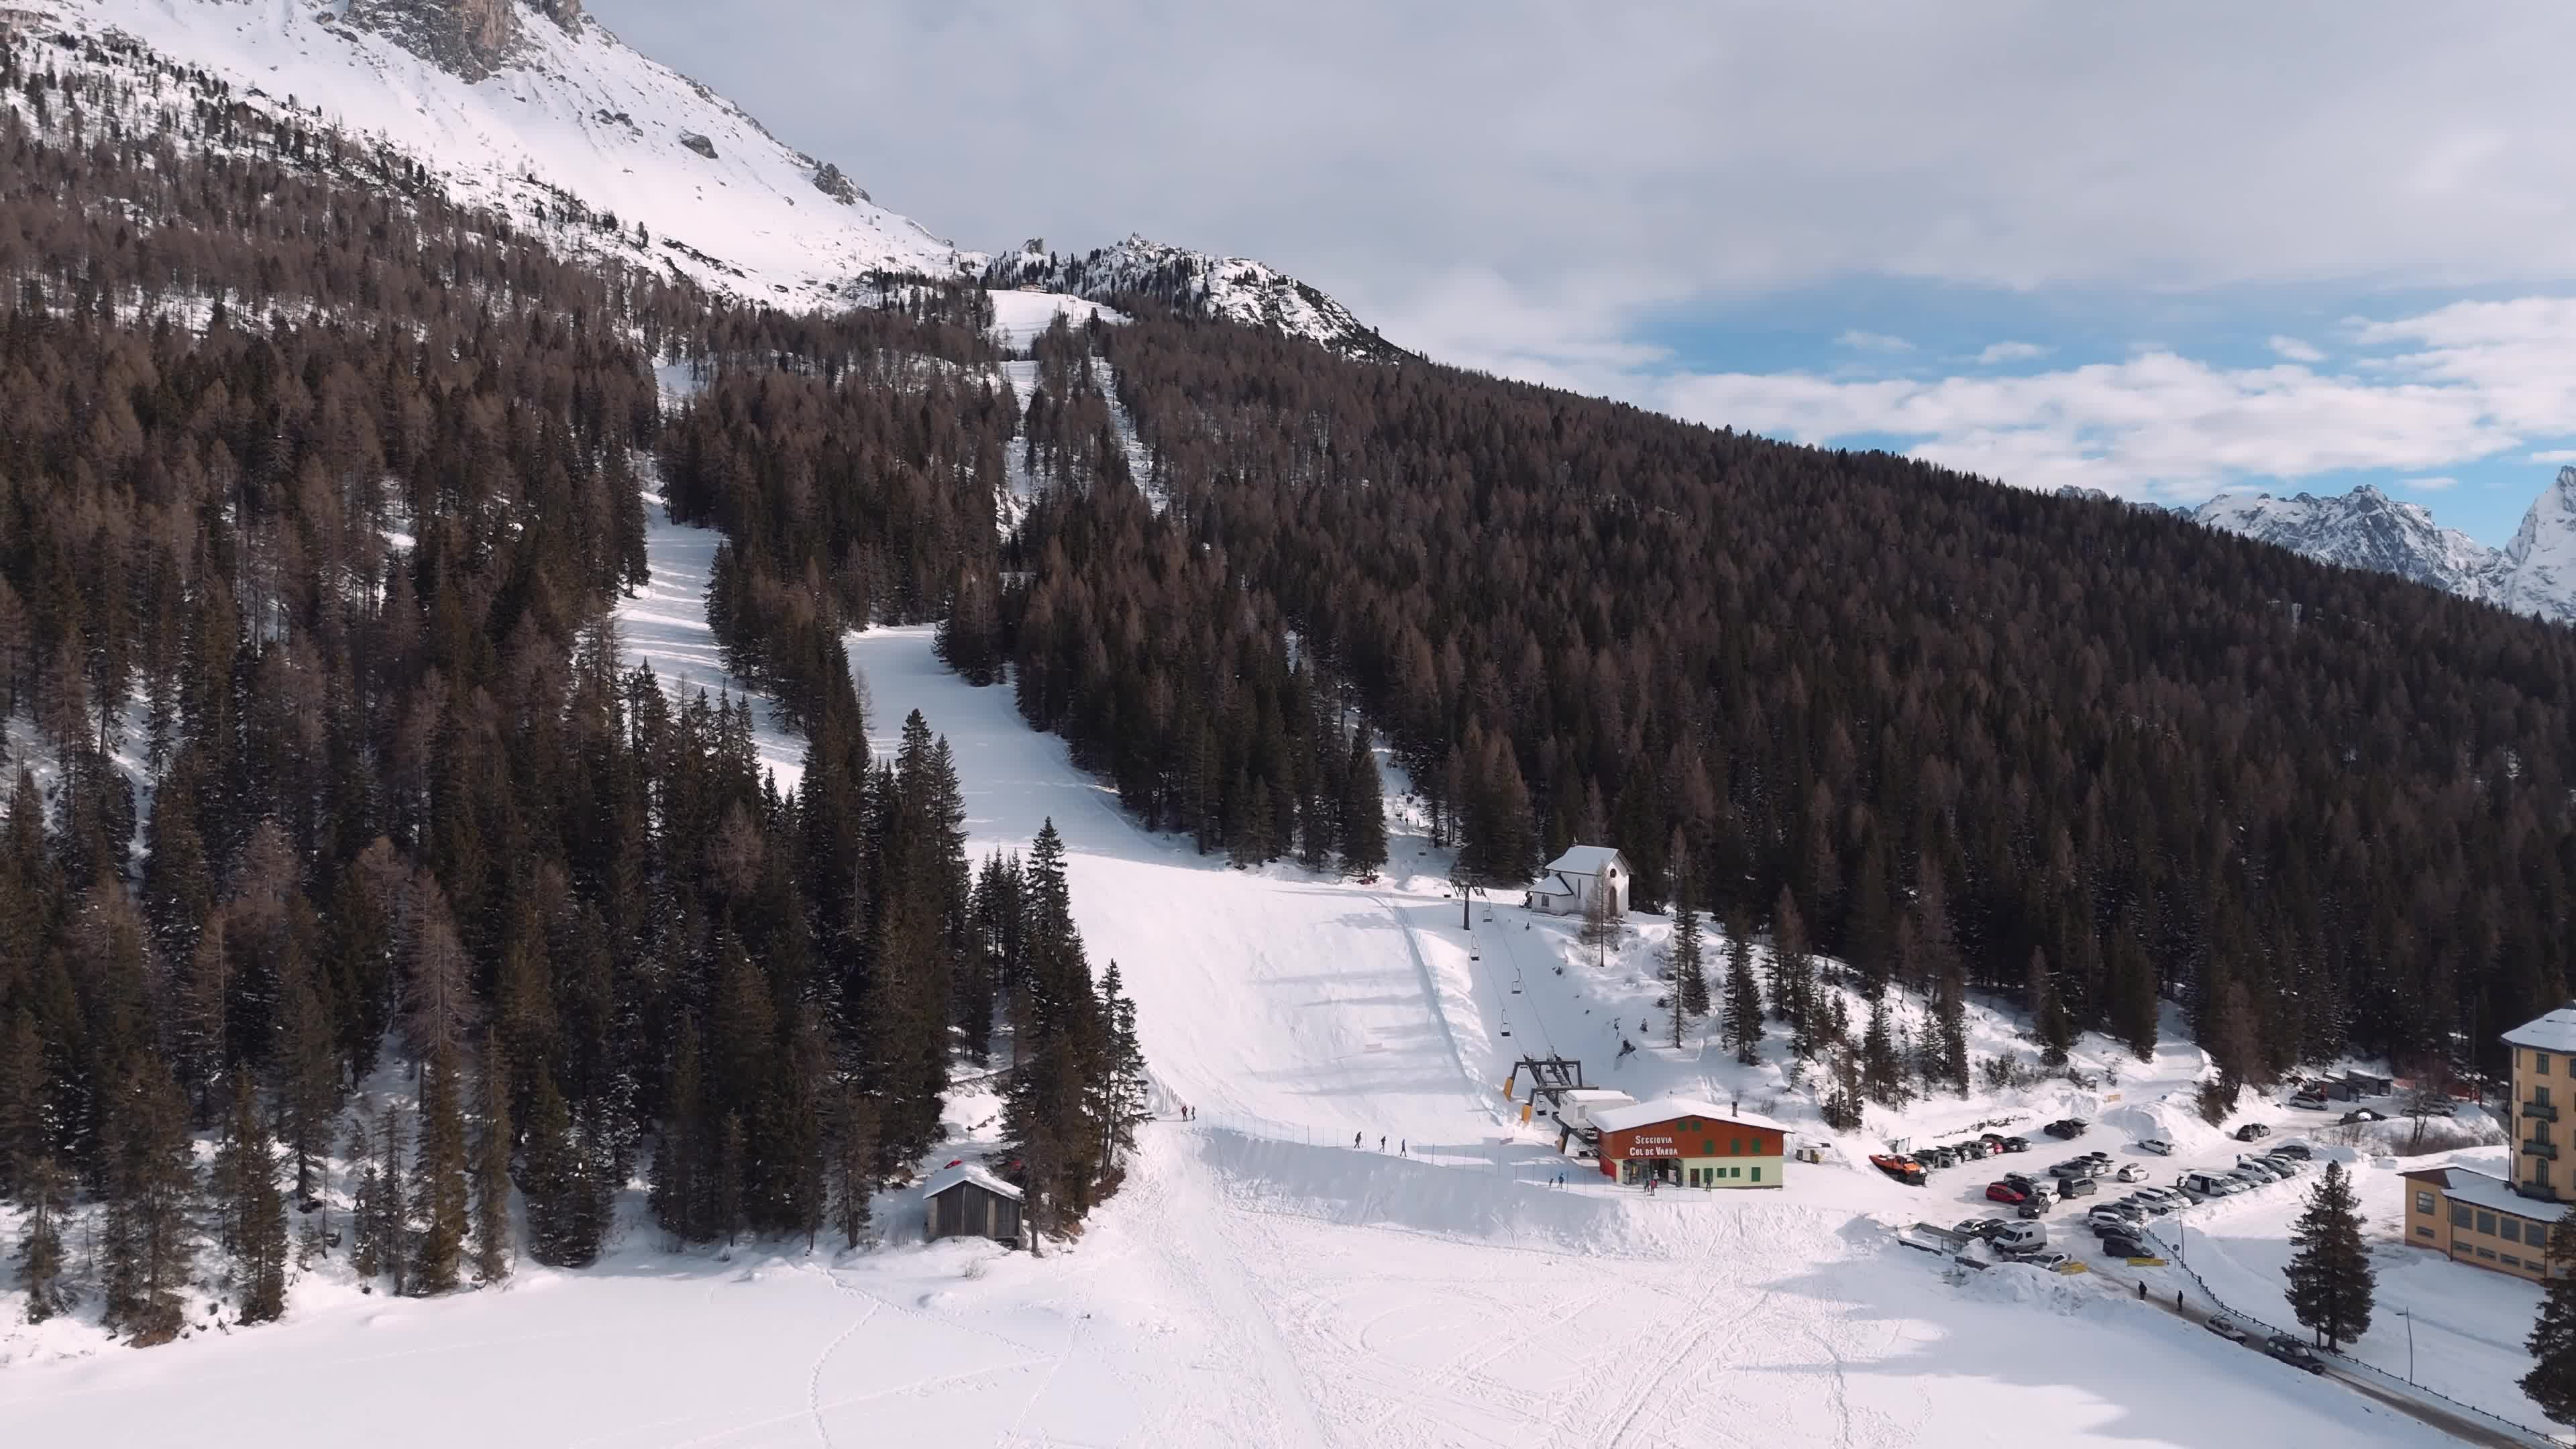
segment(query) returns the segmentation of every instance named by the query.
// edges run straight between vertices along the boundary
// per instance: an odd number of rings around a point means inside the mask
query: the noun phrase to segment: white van
[[[2008,1254],[2026,1254],[2044,1249],[2048,1241],[2045,1223],[2033,1220],[2021,1220],[2007,1223],[1994,1234],[1990,1241],[1997,1251]]]
[[[2243,1190],[2246,1184],[2221,1172],[2195,1171],[2182,1176],[2177,1183],[2182,1189],[2204,1200],[2224,1196]]]

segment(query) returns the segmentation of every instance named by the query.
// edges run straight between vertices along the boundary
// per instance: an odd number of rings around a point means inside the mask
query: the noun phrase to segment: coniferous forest
[[[1090,485],[1049,494],[1006,547],[1001,574],[1023,712],[1065,735],[1147,820],[1262,859],[1309,847],[1310,801],[1329,799],[1338,721],[1366,712],[1477,876],[1514,883],[1573,841],[1614,843],[1635,863],[1640,905],[1689,891],[1701,907],[1844,959],[1870,994],[1898,982],[1954,1021],[1970,989],[2025,1003],[2059,1050],[2072,1030],[2105,1029],[2145,1051],[2171,1002],[2238,1088],[2345,1051],[2494,1067],[2496,1030],[2564,999],[2576,860],[2576,639],[2564,630],[2115,503],[2039,496],[1888,455],[1798,448],[1450,368],[1353,364],[1270,334],[1175,317],[1136,297],[1134,325],[1090,328],[1148,468],[1109,458]],[[1795,1021],[1792,1036],[1821,1051],[1834,1025]]]
[[[1367,878],[1388,860],[1381,790],[1414,791],[1471,877],[1508,885],[1577,840],[1625,851],[1641,906],[1685,905],[1729,926],[1701,984],[1749,1052],[1769,1010],[1802,1056],[1824,1056],[1853,1024],[1810,1013],[1812,950],[1957,1013],[1971,990],[2023,1003],[2047,1046],[2096,1028],[2148,1050],[2175,1009],[2237,1088],[2342,1051],[2492,1066],[2494,1032],[2564,998],[2576,863],[2576,635],[2115,503],[2042,497],[1891,456],[1803,449],[1410,360],[1373,364],[1126,298],[1133,320],[1042,335],[1028,397],[1013,393],[974,285],[878,278],[871,307],[798,317],[711,296],[582,241],[625,229],[566,197],[537,228],[449,205],[417,165],[173,70],[151,100],[32,68],[7,49],[0,79],[0,722],[0,1190],[26,1222],[14,1268],[48,1314],[92,1294],[133,1342],[172,1337],[201,1285],[219,1282],[245,1321],[283,1312],[296,1259],[340,1254],[385,1291],[427,1293],[601,1254],[637,1194],[667,1240],[866,1241],[872,1192],[920,1164],[955,1073],[999,1072],[1010,1161],[1040,1232],[1069,1233],[1114,1188],[1145,1080],[1118,965],[1087,959],[1053,831],[1022,857],[969,858],[957,766],[931,720],[873,721],[841,640],[868,622],[937,622],[942,658],[1066,743],[1140,821],[1245,867],[1279,859]],[[729,665],[761,698],[677,696],[623,655],[614,606],[647,575],[647,496],[723,537],[705,603]],[[792,792],[759,769],[754,735],[777,726],[803,742]],[[653,368],[674,358],[698,387],[666,396]],[[1771,941],[1768,990],[1740,942]]]
[[[675,1243],[790,1236],[835,1248],[869,1238],[869,1197],[934,1147],[953,1068],[1003,1071],[1010,1159],[1042,1231],[1067,1232],[1114,1186],[1144,1081],[1114,963],[1096,981],[1073,924],[1060,847],[969,869],[954,762],[918,714],[881,760],[838,637],[869,618],[928,618],[961,574],[988,569],[1007,398],[953,378],[991,356],[972,288],[889,290],[889,306],[827,320],[740,309],[616,263],[568,262],[548,241],[616,222],[568,207],[542,235],[448,205],[409,163],[246,105],[200,74],[161,73],[191,104],[176,109],[27,67],[8,53],[0,138],[0,722],[0,1195],[28,1210],[15,1270],[42,1315],[90,1296],[133,1343],[164,1341],[218,1284],[243,1322],[283,1312],[291,1262],[338,1253],[387,1292],[435,1293],[508,1274],[516,1258],[580,1267],[602,1253],[630,1186]],[[613,603],[646,576],[644,490],[658,476],[675,516],[725,533],[710,613],[731,662],[772,700],[675,695],[622,658]],[[753,750],[766,711],[805,741],[802,786],[782,794]],[[660,397],[651,363],[686,356],[711,383],[686,404]]]

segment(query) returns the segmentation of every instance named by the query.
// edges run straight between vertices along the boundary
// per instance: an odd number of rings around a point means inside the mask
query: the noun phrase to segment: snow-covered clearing
[[[2505,1150],[2496,1148],[2409,1159],[2344,1155],[2363,1208],[2378,1278],[2371,1330],[2345,1350],[2375,1368],[2524,1424],[2543,1423],[2542,1411],[2524,1395],[2517,1382],[2532,1366],[2524,1345],[2543,1295],[2539,1285],[2505,1274],[2481,1269],[2405,1244],[2403,1171],[2453,1164],[2499,1175],[2512,1171]],[[2247,1313],[2287,1326],[2293,1319],[2284,1291],[2284,1273],[2293,1251],[2288,1239],[2305,1204],[2313,1175],[2200,1207],[2186,1216],[2188,1264],[2224,1302]]]
[[[755,742],[762,767],[775,773],[781,793],[796,789],[802,778],[802,742],[775,725],[767,705],[747,683],[728,674],[705,614],[705,592],[720,536],[714,529],[674,523],[660,495],[645,494],[650,578],[633,596],[620,600],[615,610],[625,662],[650,668],[675,704],[702,690],[712,700],[752,698],[755,712]]]

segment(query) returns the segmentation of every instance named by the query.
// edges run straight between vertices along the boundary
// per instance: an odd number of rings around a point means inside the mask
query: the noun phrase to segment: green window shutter
[[[1703,1144],[1703,1156],[1712,1156],[1716,1155],[1715,1145],[1713,1140],[1705,1140]]]
[[[1762,1168],[1757,1166],[1752,1169],[1752,1175],[1751,1180],[1757,1183],[1762,1180]]]

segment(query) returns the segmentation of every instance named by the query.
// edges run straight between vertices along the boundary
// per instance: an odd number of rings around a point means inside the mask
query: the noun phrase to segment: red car
[[[2022,1190],[2006,1182],[1998,1181],[1990,1184],[1985,1192],[1988,1199],[2005,1203],[2019,1204],[2025,1201],[2027,1194]]]

